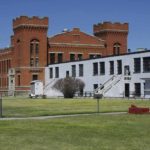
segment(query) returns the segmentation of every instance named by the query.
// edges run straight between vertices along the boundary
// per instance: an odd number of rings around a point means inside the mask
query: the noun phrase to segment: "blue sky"
[[[22,15],[30,16],[30,17],[34,16],[38,16],[42,17],[46,16],[49,17],[49,24],[48,37],[61,32],[65,28],[71,29],[74,27],[78,27],[84,32],[89,34],[93,34],[93,24],[97,24],[97,23],[105,21],[120,22],[124,23],[125,22],[129,22],[128,48],[134,51],[138,48],[146,48],[150,49],[150,0],[0,0],[0,48],[9,46],[10,42],[10,37],[13,33],[12,28],[12,19]]]

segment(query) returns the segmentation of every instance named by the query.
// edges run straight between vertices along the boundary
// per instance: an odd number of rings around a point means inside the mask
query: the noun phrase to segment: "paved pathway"
[[[20,117],[6,118],[0,118],[0,122],[2,120],[41,120],[45,119],[60,118],[71,117],[82,116],[95,115],[95,114],[98,115],[116,115],[123,114],[127,114],[127,112],[113,112],[109,113],[98,113],[84,114],[77,114],[67,115],[63,115],[49,116],[44,116],[30,117]]]

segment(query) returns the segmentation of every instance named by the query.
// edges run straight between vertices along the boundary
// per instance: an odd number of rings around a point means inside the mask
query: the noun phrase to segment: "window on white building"
[[[72,77],[76,77],[76,65],[72,65]]]
[[[110,75],[113,75],[114,73],[114,61],[110,61]]]
[[[59,67],[55,67],[55,78],[59,78]]]
[[[93,88],[94,90],[98,88],[98,84],[93,84]]]
[[[49,77],[52,78],[53,78],[53,68],[50,68],[49,71]]]
[[[141,83],[135,83],[135,96],[141,96]]]
[[[98,63],[93,63],[93,73],[94,77],[96,75],[98,75]]]
[[[141,71],[141,59],[139,58],[134,58],[134,73],[140,73]]]
[[[105,75],[105,62],[100,62],[100,75]]]
[[[79,76],[82,77],[83,77],[83,64],[79,64]]]
[[[117,66],[118,74],[122,74],[122,61],[121,60],[117,60]]]
[[[143,60],[143,72],[150,72],[150,57],[144,57]]]

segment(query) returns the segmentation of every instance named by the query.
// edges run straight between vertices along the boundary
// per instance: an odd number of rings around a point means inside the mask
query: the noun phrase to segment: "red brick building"
[[[128,24],[126,23],[122,24],[118,23],[105,22],[101,24],[93,25],[93,31],[94,35],[89,35],[83,32],[78,28],[75,28],[71,30],[65,30],[59,34],[51,37],[48,37],[47,33],[49,24],[48,23],[48,18],[46,17],[43,18],[35,17],[30,18],[26,16],[22,16],[13,20],[13,31],[14,35],[11,36],[11,46],[8,48],[0,50],[0,90],[2,91],[6,90],[12,91],[17,90],[21,90],[23,91],[29,89],[30,82],[33,80],[44,80],[44,67],[51,63],[60,63],[66,61],[71,61],[92,58],[111,55],[117,55],[127,53],[127,46]]]

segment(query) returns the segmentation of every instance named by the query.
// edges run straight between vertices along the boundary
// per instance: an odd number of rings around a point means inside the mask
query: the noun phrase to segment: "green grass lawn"
[[[0,120],[0,149],[3,150],[149,150],[150,148],[150,141],[149,143],[150,135],[150,115],[136,115],[126,114],[122,115],[94,114],[97,110],[97,101],[94,99],[32,99],[18,98],[14,99],[6,98],[3,101],[3,117],[20,117],[39,116],[54,115],[65,114],[88,113],[92,114],[87,116],[66,117],[41,120]],[[134,104],[138,106],[150,107],[150,100],[113,100],[104,99],[100,101],[100,112],[112,112],[127,111],[131,104]]]
[[[97,100],[95,99],[47,99],[36,99],[18,98],[14,99],[8,98],[3,99],[3,117],[21,117],[38,116],[57,115],[64,114],[68,114],[87,113],[93,113],[97,112]],[[99,107],[100,108],[100,112],[114,112],[125,111],[127,112],[131,104],[134,104],[138,106],[150,107],[150,100],[126,100],[124,99],[118,100],[110,99],[112,100],[104,99],[100,100]]]
[[[150,136],[150,115],[132,115],[128,114],[124,115],[107,115],[93,114],[88,116],[84,116],[61,118],[50,119],[42,120],[26,120],[0,121],[0,149],[3,150],[150,150],[150,141],[149,143]],[[105,102],[103,102],[104,107]]]

